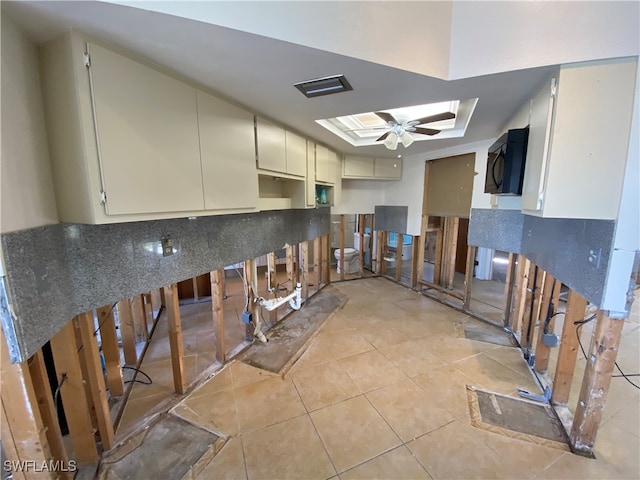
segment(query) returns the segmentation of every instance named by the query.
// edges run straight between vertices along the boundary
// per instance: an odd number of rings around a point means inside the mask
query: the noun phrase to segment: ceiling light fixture
[[[384,141],[384,145],[387,149],[391,150],[395,150],[397,149],[398,141],[398,134],[395,132],[390,132],[386,139]]]

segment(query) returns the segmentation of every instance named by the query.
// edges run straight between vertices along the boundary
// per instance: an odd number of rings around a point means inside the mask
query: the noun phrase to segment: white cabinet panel
[[[402,175],[402,159],[384,159],[376,158],[374,162],[374,177],[381,179],[400,179]]]
[[[555,104],[550,115],[545,115],[544,92],[535,98],[531,121],[530,146],[533,150],[528,151],[523,197],[523,213],[555,218],[574,218],[613,219],[617,217],[627,156],[634,95],[637,64],[635,59],[617,59],[562,67],[559,74]],[[542,141],[545,128],[549,133],[549,142]]]
[[[285,134],[286,144],[286,173],[299,176],[306,176],[307,168],[307,160],[306,139],[286,130]]]
[[[91,58],[91,74],[98,141],[104,186],[107,197],[106,211],[110,215],[200,210],[204,208],[199,148],[195,89],[170,77],[120,55],[93,44],[88,45]]]
[[[328,149],[324,146],[316,143],[315,152],[315,157],[316,173],[315,180],[321,182],[328,182],[329,172],[328,161]]]
[[[361,178],[372,178],[374,175],[374,159],[367,157],[345,156],[343,166],[343,177],[348,178],[348,177]]]
[[[315,180],[316,176],[315,163],[315,143],[309,140],[306,142],[307,156],[307,167],[306,190],[306,207],[312,207],[316,205],[316,201]]]
[[[254,208],[258,207],[258,178],[255,165],[255,158],[253,114],[198,90],[197,95],[198,117],[205,203],[205,208],[209,210],[225,209]]]
[[[282,128],[264,119],[257,117],[256,132],[256,138],[258,161],[258,168],[282,173],[286,173],[286,151],[285,130]]]

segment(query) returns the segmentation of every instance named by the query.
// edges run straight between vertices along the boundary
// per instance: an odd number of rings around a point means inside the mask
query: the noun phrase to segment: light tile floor
[[[520,388],[540,392],[518,350],[456,337],[455,324],[475,320],[384,279],[374,278],[332,285],[350,300],[327,321],[311,345],[284,378],[234,361],[181,402],[172,412],[228,438],[224,447],[198,475],[198,479],[363,478],[613,478],[640,478],[638,391],[622,379],[614,379],[595,451],[596,461],[471,427],[464,384],[512,395]],[[626,328],[619,357],[636,370],[640,325],[637,306]]]

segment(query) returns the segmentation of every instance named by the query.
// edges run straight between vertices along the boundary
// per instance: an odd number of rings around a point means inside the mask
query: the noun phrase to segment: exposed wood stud
[[[322,253],[321,244],[321,238],[317,236],[314,240],[314,245],[313,249],[314,257],[314,263],[313,267],[314,273],[314,280],[315,278],[314,287],[316,291],[319,291],[321,278],[320,271]]]
[[[14,439],[4,407],[4,399],[0,403],[0,432],[2,445],[3,455],[8,461],[13,461],[17,462],[22,461],[16,444],[19,440]],[[27,478],[24,471],[19,471],[12,472],[12,480],[27,480]],[[45,456],[40,456],[43,461]]]
[[[388,232],[383,230],[381,233],[381,252],[380,263],[381,275],[385,275],[387,268],[387,263],[386,259],[388,255]]]
[[[211,285],[212,307],[212,316],[215,339],[216,351],[216,360],[221,363],[225,362],[226,356],[224,319],[223,294],[223,283],[222,279],[224,275],[224,269],[218,269],[210,273]]]
[[[120,355],[112,306],[108,305],[97,309],[97,313],[101,338],[102,350],[105,362],[107,384],[109,391],[112,396],[122,395],[124,392],[124,385],[120,360]]]
[[[199,299],[199,293],[198,288],[197,277],[193,277],[192,280],[194,296],[194,300],[196,303]]]
[[[543,290],[543,300],[539,318],[540,323],[535,353],[535,363],[534,367],[536,371],[543,373],[547,371],[551,349],[551,347],[544,345],[542,341],[545,327],[549,333],[553,333],[555,324],[555,315],[550,318],[548,324],[546,322],[550,306],[553,305],[553,314],[557,311],[561,286],[561,282],[555,279],[551,274],[547,273]]]
[[[77,316],[80,329],[83,347],[80,353],[82,359],[87,367],[87,381],[91,398],[95,409],[100,439],[105,450],[110,449],[113,443],[114,432],[108,402],[106,390],[98,346],[94,333],[95,329],[93,312],[88,312]]]
[[[431,162],[427,161],[426,160],[423,183],[423,198],[421,216],[421,225],[420,236],[416,239],[414,239],[414,246],[417,239],[417,256],[414,249],[414,264],[417,268],[415,270],[415,276],[412,272],[412,288],[417,288],[418,280],[422,280],[424,276],[424,255],[426,243],[426,233],[428,228],[429,216],[427,212],[428,202],[428,191]]]
[[[293,250],[293,246],[287,245],[285,249],[286,255],[286,267],[287,277],[288,283],[287,292],[290,293],[295,289],[294,265]],[[246,261],[245,266],[246,268]]]
[[[146,322],[146,318],[144,310],[142,295],[136,295],[132,298],[131,307],[136,343],[145,342],[148,340],[148,328]]]
[[[555,372],[553,390],[551,399],[554,404],[566,405],[568,401],[578,353],[579,345],[576,333],[576,326],[574,322],[583,320],[585,317],[585,312],[587,305],[587,300],[577,293],[571,290],[568,296],[568,300],[564,320],[563,329]]]
[[[258,288],[257,271],[256,263],[255,259],[249,259],[244,262],[245,279],[249,288],[248,309],[252,313],[254,321],[254,325],[247,324],[246,329],[246,339],[251,341],[254,337],[255,326],[259,320],[260,310],[259,303],[255,301]]]
[[[535,300],[534,293],[537,277],[538,267],[534,264],[530,262],[530,267],[528,272],[525,296],[524,312],[523,316],[521,337],[520,342],[522,350],[525,352],[525,358],[528,358],[530,351],[530,342],[527,336],[530,330],[531,323],[535,323],[535,319],[533,319],[534,304]]]
[[[276,254],[275,252],[269,252],[267,255],[267,271],[268,283],[267,287],[272,293],[273,298],[276,296],[277,282]],[[277,318],[278,314],[276,309],[268,313],[271,324],[275,324],[277,322]]]
[[[518,255],[518,262],[514,290],[514,299],[512,303],[512,308],[514,309],[514,313],[511,317],[511,330],[516,334],[521,331],[524,316],[526,300],[526,293],[531,262],[522,255]]]
[[[306,300],[308,298],[309,272],[309,265],[308,244],[308,240],[300,243],[300,262],[302,270],[301,281],[302,287],[301,292],[302,298]]]
[[[34,390],[46,435],[47,440],[53,459],[64,463],[62,465],[68,465],[69,460],[59,424],[59,420],[50,385],[43,356],[41,349],[28,360],[29,370]],[[73,478],[73,472],[60,472],[61,476],[69,479]],[[3,441],[3,447],[7,446]]]
[[[66,326],[51,338],[50,342],[56,370],[60,384],[59,390],[62,399],[76,459],[79,464],[95,464],[99,459],[92,427],[88,402],[83,381],[73,323],[69,321]]]
[[[0,368],[2,416],[2,422],[0,430],[3,450],[8,460],[21,461],[34,460],[38,462],[43,462],[52,458],[37,400],[27,362],[11,364],[7,344],[4,334],[0,327]],[[23,478],[47,478],[48,474],[28,476],[24,473]],[[14,477],[19,478],[20,472]]]
[[[129,299],[124,299],[117,303],[117,310],[120,330],[125,361],[126,365],[137,365],[137,355],[133,319],[131,313],[131,307]]]
[[[383,245],[383,231],[377,230],[376,233],[376,264],[375,273],[381,276],[382,272],[383,254],[384,250]]]
[[[602,418],[610,385],[621,336],[624,320],[611,318],[605,315],[603,311],[598,311],[595,326],[592,333],[590,345],[587,354],[588,358],[578,402],[570,435],[571,447],[578,453],[591,456],[599,424]]]
[[[464,285],[463,300],[463,310],[468,311],[470,307],[472,286],[475,267],[475,262],[477,250],[477,247],[473,246],[468,246],[467,251],[467,257],[466,264]]]
[[[76,341],[78,349],[78,353],[80,360],[80,365],[83,379],[83,383],[88,404],[91,421],[93,429],[96,433],[98,430],[98,424],[96,412],[96,408],[93,401],[93,397],[91,394],[89,382],[89,367],[82,357],[84,347],[81,332],[80,330],[79,317],[77,316],[72,319]]]
[[[508,259],[508,263],[505,282],[505,288],[503,298],[503,306],[504,326],[507,327],[510,325],[511,312],[511,308],[513,296],[513,287],[515,278],[516,266],[516,261],[515,263],[516,255],[513,253],[509,253]]]
[[[410,285],[412,289],[416,289],[418,284],[419,272],[419,266],[423,264],[424,252],[422,257],[420,257],[420,245],[422,242],[422,250],[424,251],[424,234],[418,237],[414,237],[412,243],[412,261],[411,268]],[[422,275],[422,270],[420,270],[420,275]]]
[[[340,273],[340,279],[341,281],[345,279],[345,264],[344,260],[345,238],[345,215],[341,213],[340,218],[339,245],[340,251],[339,267]]]
[[[171,354],[171,359],[175,392],[183,395],[186,391],[186,377],[184,371],[184,350],[181,325],[181,321],[177,288],[177,284],[173,284],[163,288],[165,293],[165,297],[167,304],[169,337]]]
[[[444,251],[444,229],[445,217],[440,217],[439,226],[436,233],[436,244],[434,266],[434,273],[433,284],[438,285],[442,285],[443,282],[442,275]]]
[[[143,301],[143,305],[145,317],[145,324],[147,327],[148,334],[147,337],[148,337],[154,325],[154,317],[153,308],[152,295],[150,292],[142,295]]]
[[[455,263],[458,239],[459,221],[459,217],[451,217],[449,220],[450,225],[449,232],[449,237],[447,241],[447,258],[446,287],[451,290],[454,288],[455,268]]]
[[[329,238],[329,234],[327,234],[322,236],[321,240],[322,246],[322,251],[321,260],[322,264],[321,271],[322,273],[321,278],[321,282],[326,284],[330,284],[330,259],[331,251]]]

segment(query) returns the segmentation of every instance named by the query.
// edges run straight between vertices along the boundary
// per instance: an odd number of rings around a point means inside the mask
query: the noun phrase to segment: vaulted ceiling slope
[[[152,2],[38,1],[2,2],[2,12],[12,17],[39,45],[73,27],[108,45],[112,45],[151,61],[250,109],[345,153],[386,156],[391,153],[382,146],[354,147],[317,125],[316,119],[457,99],[480,98],[464,138],[420,141],[397,153],[415,154],[496,137],[508,119],[548,77],[556,64],[638,54],[638,2],[596,2],[355,2]],[[338,73],[345,74],[354,91],[308,99],[291,86],[295,82]]]

